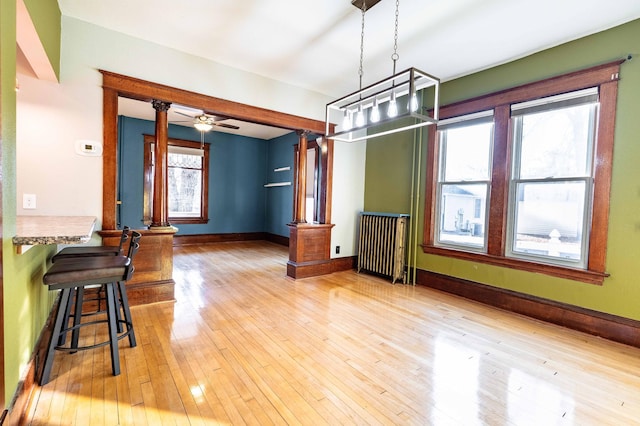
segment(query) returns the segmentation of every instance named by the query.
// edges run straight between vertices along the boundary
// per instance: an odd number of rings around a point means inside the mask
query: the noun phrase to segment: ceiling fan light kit
[[[203,114],[194,118],[194,127],[198,130],[202,132],[206,132],[211,130],[212,129],[214,125],[214,121],[212,117],[209,117]]]
[[[362,72],[364,35],[364,20],[365,12],[381,0],[352,0],[352,5],[362,10],[362,29],[360,55],[360,89],[350,94],[330,103],[326,107],[325,133],[327,138],[339,141],[354,142],[408,130],[437,123],[439,106],[439,79],[413,67],[396,74],[396,63],[399,58],[397,52],[399,0],[396,0],[394,51],[391,57],[393,61],[393,75],[362,89]],[[425,92],[433,96],[432,102],[421,105]],[[329,132],[335,124],[333,133]]]

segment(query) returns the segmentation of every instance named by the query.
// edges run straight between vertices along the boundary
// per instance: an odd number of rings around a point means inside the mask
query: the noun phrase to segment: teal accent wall
[[[297,136],[293,133],[269,140],[239,136],[221,132],[207,132],[205,136],[205,143],[210,145],[209,170],[209,222],[205,224],[178,224],[178,235],[265,232],[288,236],[286,224],[291,221],[293,202],[292,188],[264,188],[264,184],[272,179],[273,169],[281,164],[290,166],[291,170],[274,179],[291,178],[293,167],[293,146],[297,141]],[[143,135],[155,133],[154,122],[150,121],[120,116],[119,121],[119,195],[122,202],[119,213],[119,224],[137,228],[143,227]],[[169,124],[168,137],[200,142],[200,133],[193,128]]]
[[[615,137],[606,269],[611,275],[601,287],[570,280],[440,256],[424,254],[418,244],[417,266],[422,269],[632,319],[640,320],[640,285],[638,281],[640,274],[640,168],[637,163],[640,156],[640,100],[640,19],[626,24],[531,55],[522,59],[454,80],[443,83],[441,87],[441,104],[444,105],[500,90],[624,58],[631,54],[635,57],[621,65],[615,132]],[[412,157],[408,151],[414,140],[426,142],[426,135],[419,135],[416,131],[368,141],[366,163],[365,210],[397,212],[410,204],[410,173]],[[424,194],[425,159],[424,148],[420,157],[422,194]],[[416,222],[422,235],[424,211],[422,204]]]
[[[291,186],[283,186],[266,188],[265,231],[277,235],[289,237],[289,229],[287,224],[292,222],[293,218],[293,212],[294,152],[294,148],[298,141],[298,137],[296,133],[292,132],[277,138],[271,139],[269,143],[266,178],[265,183],[287,182],[291,182]],[[287,167],[291,168],[286,171],[275,172],[274,169]]]

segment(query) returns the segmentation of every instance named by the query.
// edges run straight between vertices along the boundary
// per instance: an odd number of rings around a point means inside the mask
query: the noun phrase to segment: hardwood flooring
[[[36,391],[29,410],[29,425],[154,425],[277,424],[530,425],[640,425],[640,350],[530,319],[421,287],[390,283],[384,279],[350,271],[296,281],[285,277],[287,248],[264,242],[241,242],[175,248],[174,269],[177,301],[131,308],[139,345],[131,349],[126,339],[120,342],[122,374],[112,377],[107,347],[73,354],[56,353],[51,382]],[[104,331],[83,339],[103,338]]]

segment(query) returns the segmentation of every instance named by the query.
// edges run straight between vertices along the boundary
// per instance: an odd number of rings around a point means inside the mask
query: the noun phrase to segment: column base
[[[332,269],[330,255],[331,231],[333,224],[322,224],[290,223],[288,225],[290,230],[289,247],[289,260],[287,264],[287,276],[297,279],[327,274],[331,273]]]

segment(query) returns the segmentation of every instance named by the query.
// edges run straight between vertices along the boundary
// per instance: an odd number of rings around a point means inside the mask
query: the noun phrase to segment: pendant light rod
[[[398,33],[399,11],[399,0],[396,0],[395,19],[394,41],[393,52],[391,56],[393,63],[393,69],[392,74],[396,74],[396,64],[399,59],[399,56],[397,52],[398,46]]]
[[[363,72],[364,45],[364,38],[365,22],[366,4],[364,4],[362,8],[361,29],[360,55],[359,72],[358,70],[359,80],[359,89],[362,90]]]

